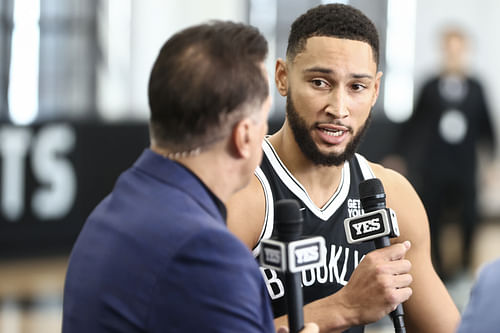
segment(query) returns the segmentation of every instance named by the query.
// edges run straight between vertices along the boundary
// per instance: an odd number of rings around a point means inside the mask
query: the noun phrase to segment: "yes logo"
[[[315,262],[319,260],[319,249],[317,245],[307,247],[303,248],[296,248],[295,253],[297,264],[303,264],[313,262]]]
[[[356,232],[356,235],[359,235],[376,231],[381,229],[381,223],[379,218],[378,217],[369,220],[360,222],[352,225]]]

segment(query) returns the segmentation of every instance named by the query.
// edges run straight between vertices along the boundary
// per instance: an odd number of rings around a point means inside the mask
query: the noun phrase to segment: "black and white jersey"
[[[260,253],[260,240],[275,236],[274,221],[274,203],[281,199],[295,199],[299,201],[304,220],[303,229],[303,236],[315,236],[320,235],[325,238],[327,250],[326,266],[308,270],[302,273],[302,279],[304,302],[306,304],[334,293],[346,285],[353,271],[365,254],[375,249],[373,242],[351,245],[347,243],[344,227],[344,219],[362,214],[358,188],[358,184],[366,179],[375,177],[365,158],[357,153],[352,160],[344,162],[340,184],[335,192],[324,206],[320,208],[315,205],[304,188],[284,165],[267,138],[263,144],[264,157],[261,165],[255,172],[263,187],[266,200],[266,214],[264,226],[260,238],[259,243],[253,251],[257,258]],[[286,313],[284,279],[282,275],[273,270],[261,267],[272,302],[275,318]],[[347,332],[363,332],[363,327],[352,328]]]

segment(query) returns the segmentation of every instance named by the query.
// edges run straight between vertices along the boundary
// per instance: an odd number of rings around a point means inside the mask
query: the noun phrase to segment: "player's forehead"
[[[308,68],[322,68],[337,71],[342,70],[354,73],[375,73],[377,68],[374,58],[372,47],[367,43],[362,41],[332,37],[320,36],[315,36],[307,39],[304,48],[296,55],[291,64],[296,69],[300,71],[308,70]]]

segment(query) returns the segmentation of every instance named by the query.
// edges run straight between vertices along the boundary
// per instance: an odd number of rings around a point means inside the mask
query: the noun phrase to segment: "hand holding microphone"
[[[403,317],[403,309],[400,303],[408,298],[411,294],[411,289],[407,288],[412,279],[408,273],[410,268],[409,261],[406,265],[402,260],[398,265],[397,260],[401,260],[409,247],[409,241],[403,244],[406,249],[402,252],[390,244],[389,237],[399,237],[399,232],[396,215],[390,208],[386,208],[385,194],[383,186],[379,179],[373,178],[359,184],[360,199],[364,212],[361,216],[349,218],[344,221],[347,239],[350,244],[374,240],[376,248],[384,250],[375,251],[367,255],[369,259],[365,266],[372,264],[377,267],[374,274],[375,283],[382,281],[382,297],[387,297],[390,305],[395,304],[395,310],[391,314],[396,332],[406,332]],[[359,274],[355,270],[352,279],[356,285],[356,278]],[[376,284],[371,288],[377,288]]]

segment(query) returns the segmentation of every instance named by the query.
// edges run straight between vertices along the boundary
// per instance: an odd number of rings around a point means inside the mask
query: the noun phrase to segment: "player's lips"
[[[347,136],[349,132],[349,128],[344,126],[329,124],[323,124],[316,127],[316,128],[321,139],[327,143],[333,145],[340,144]]]

